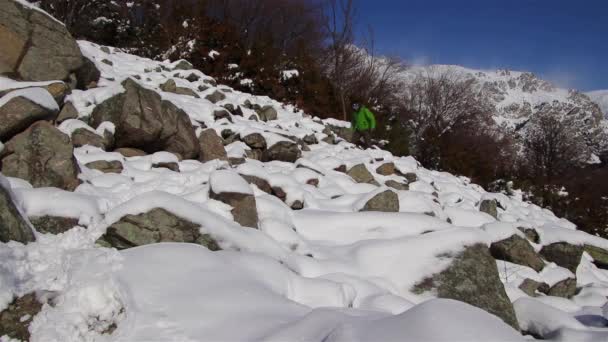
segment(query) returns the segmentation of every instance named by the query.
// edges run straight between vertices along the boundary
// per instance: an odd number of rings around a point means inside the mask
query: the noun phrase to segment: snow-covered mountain
[[[594,102],[598,104],[604,113],[605,114],[605,118],[608,119],[608,90],[597,90],[599,91],[594,91],[586,93]]]
[[[362,341],[525,341],[523,334],[565,340],[606,340],[608,336],[608,240],[579,231],[572,223],[524,200],[516,189],[508,195],[488,192],[466,178],[423,168],[413,157],[398,157],[378,148],[363,150],[331,132],[350,125],[336,120],[320,120],[272,99],[241,92],[221,84],[182,61],[153,61],[85,41],[71,42],[63,27],[17,1],[0,2],[0,8],[22,27],[44,23],[28,33],[73,43],[76,51],[54,51],[56,44],[27,45],[22,57],[2,66],[29,78],[18,80],[0,77],[0,169],[0,335],[3,342],[13,338],[35,341]],[[22,62],[37,56],[53,56],[53,70]]]

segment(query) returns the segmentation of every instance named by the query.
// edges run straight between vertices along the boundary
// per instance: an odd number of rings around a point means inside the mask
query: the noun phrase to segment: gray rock
[[[386,190],[376,195],[369,200],[360,211],[369,211],[392,212],[399,212],[399,200],[398,196],[395,192],[390,190]]]
[[[191,73],[190,75],[186,77],[186,81],[187,80],[190,82],[195,82],[199,80],[200,78],[201,77],[195,74],[196,73]]]
[[[152,166],[152,168],[165,168],[175,172],[180,172],[179,165],[178,163],[172,162],[163,162],[159,163],[154,163]]]
[[[41,106],[25,97],[18,96],[11,99],[0,107],[0,141],[7,141],[18,133],[22,132],[35,122],[41,120],[54,120],[59,112]]]
[[[29,219],[32,224],[38,232],[43,233],[59,234],[67,231],[78,225],[79,220],[75,218],[70,218],[54,216],[42,216],[40,217],[29,217]]]
[[[33,318],[39,313],[42,308],[43,304],[37,300],[35,293],[30,293],[20,297],[16,298],[9,304],[7,308],[0,313],[0,336],[7,336],[13,339],[24,341],[29,341],[30,337],[29,326],[32,322]]]
[[[58,115],[56,119],[56,123],[59,124],[69,119],[78,119],[79,115],[79,114],[77,110],[72,103],[73,102],[68,102],[66,103],[65,103]]]
[[[544,246],[541,250],[540,253],[545,259],[558,265],[569,269],[572,273],[576,274],[576,271],[581,259],[583,251],[584,251],[583,246],[574,245],[564,242],[560,242]]]
[[[570,298],[576,294],[576,278],[568,278],[553,285],[546,293],[546,295],[566,298]]]
[[[123,217],[117,222],[108,227],[105,233],[97,242],[104,246],[113,247],[120,250],[138,246],[163,242],[173,242],[194,243],[202,245],[213,251],[221,250],[217,243],[210,235],[201,233],[199,225],[195,224],[176,215],[162,208],[156,208],[145,213],[136,215],[127,215]]]
[[[97,161],[90,162],[85,165],[85,166],[91,169],[92,169],[98,170],[104,173],[116,173],[120,174],[122,172],[123,168],[122,163],[119,161],[114,160],[114,161],[99,160]]]
[[[6,176],[15,177],[27,180],[35,187],[56,187],[68,190],[74,190],[79,183],[77,178],[78,168],[73,155],[73,147],[68,136],[63,133],[46,121],[38,121],[32,125],[25,131],[15,136],[6,144],[5,148],[0,154],[2,161],[2,173]]]
[[[355,182],[360,183],[367,183],[371,184],[376,181],[375,180],[373,176],[368,170],[365,166],[364,164],[357,164],[350,169],[348,170],[347,175],[349,175]]]
[[[547,293],[549,290],[549,286],[545,283],[541,283],[527,278],[520,284],[519,289],[520,289],[528,295],[532,297],[534,297],[538,296],[538,292],[543,293]]]
[[[497,203],[497,201],[493,199],[487,199],[481,201],[479,210],[490,215],[496,219],[498,218]]]
[[[166,151],[179,154],[187,159],[197,158],[199,151],[198,141],[188,115],[172,103],[161,99],[160,95],[153,91],[142,87],[132,79],[127,79],[122,84],[126,91],[107,100],[98,105],[93,111],[91,124],[95,127],[105,121],[109,121],[115,124],[116,130],[114,137],[116,146],[137,148],[149,153],[160,151]]]
[[[396,190],[404,191],[408,191],[409,189],[409,185],[405,184],[393,180],[389,180],[385,182],[385,184],[386,186],[392,188]]]
[[[24,219],[12,198],[10,188],[3,186],[8,185],[8,181],[0,175],[0,241],[5,243],[11,241],[17,241],[25,244],[35,240],[34,234],[30,226],[25,219]]]
[[[118,148],[113,151],[119,153],[125,157],[132,157],[145,156],[148,154],[147,153],[141,150],[133,148]]]
[[[265,122],[273,120],[276,120],[278,116],[277,110],[273,108],[275,107],[269,106],[267,105],[256,111],[258,114],[261,120]]]
[[[531,228],[518,227],[519,230],[525,235],[528,240],[532,242],[537,244],[540,243],[540,237],[536,230]]]
[[[85,145],[89,145],[93,146],[98,147],[105,150],[111,147],[107,138],[105,138],[91,131],[84,128],[78,128],[72,132],[71,140],[74,147],[80,147]]]
[[[206,97],[204,98],[213,103],[216,103],[225,99],[227,97],[221,91],[217,90],[214,91],[214,92],[206,96]]]
[[[191,63],[185,60],[181,60],[174,66],[173,70],[189,70],[193,69],[193,67]]]
[[[41,11],[29,8],[13,0],[5,0],[0,3],[0,45],[3,51],[0,55],[0,74],[7,75],[29,81],[67,80],[71,72],[76,70],[82,65],[82,55],[76,42],[71,36],[64,25]]]
[[[231,122],[233,121],[230,114],[227,110],[223,109],[219,109],[221,110],[215,110],[213,114],[214,118],[215,121],[223,119],[226,119]]]
[[[407,183],[412,183],[417,181],[418,179],[417,174],[412,172],[408,172],[403,175],[406,179],[409,182]]]
[[[210,198],[220,201],[229,205],[233,208],[231,212],[236,222],[245,227],[258,228],[258,219],[256,201],[254,196],[250,194],[236,193],[230,192],[217,194],[210,190]]]
[[[389,163],[385,163],[381,165],[376,169],[376,173],[380,174],[381,175],[386,176],[390,175],[395,174],[396,171],[394,163],[390,162]]]
[[[258,133],[251,133],[241,138],[242,141],[248,146],[253,149],[259,149],[263,150],[266,149],[266,141],[262,134]]]
[[[490,248],[490,252],[495,259],[508,261],[513,263],[530,267],[539,273],[544,267],[544,262],[527,240],[517,235],[514,235],[506,239],[493,243]]]
[[[85,90],[97,87],[97,84],[100,78],[101,74],[95,64],[91,60],[86,57],[83,57],[83,63],[81,67],[76,71],[77,87],[78,89]]]
[[[350,143],[353,139],[353,130],[349,128],[330,125],[325,126],[336,135],[341,138]]]
[[[292,163],[298,160],[301,156],[301,151],[295,143],[286,141],[281,141],[276,143],[267,149],[262,153],[262,161],[266,162],[271,161],[281,161],[288,162]]]
[[[604,269],[608,269],[608,250],[595,246],[589,245],[585,245],[584,247],[584,251],[588,253],[593,259],[593,263],[599,268]]]
[[[199,137],[199,145],[200,149],[199,160],[205,162],[216,159],[225,160],[227,159],[227,154],[221,137],[217,135],[216,131],[213,129],[207,129],[202,131]]]
[[[255,185],[261,190],[267,193],[272,195],[273,194],[273,190],[269,182],[264,179],[255,176],[249,175],[241,175],[249,184],[253,184]]]
[[[305,136],[301,139],[305,142],[303,143],[305,143],[309,145],[318,144],[318,140],[314,134],[310,134]]]
[[[486,246],[481,243],[468,247],[454,258],[452,263],[447,269],[424,280],[414,286],[413,291],[419,294],[429,291],[434,291],[439,298],[447,298],[461,301],[477,307],[497,316],[517,330],[519,330],[518,324],[513,307],[500,280],[495,261]]]
[[[160,89],[166,92],[175,93],[175,94],[191,96],[196,98],[200,98],[200,97],[196,92],[189,88],[183,87],[178,87],[173,79],[170,79],[160,86]]]

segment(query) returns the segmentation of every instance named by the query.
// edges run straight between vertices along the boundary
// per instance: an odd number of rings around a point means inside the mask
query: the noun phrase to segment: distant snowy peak
[[[599,90],[586,93],[594,102],[598,104],[604,113],[605,114],[605,118],[608,119],[608,89],[606,90]]]

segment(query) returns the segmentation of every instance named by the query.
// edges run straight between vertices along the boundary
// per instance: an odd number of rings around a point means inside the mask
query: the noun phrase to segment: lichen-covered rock
[[[29,294],[16,298],[10,303],[6,309],[0,312],[0,336],[7,336],[10,338],[22,341],[29,341],[30,337],[29,326],[34,318],[40,311],[43,304],[37,300],[35,293],[29,293]]]
[[[394,163],[390,162],[389,163],[385,163],[381,165],[376,169],[376,173],[386,176],[390,175],[395,174],[396,171]]]
[[[527,240],[517,235],[514,235],[506,239],[493,243],[490,248],[490,252],[495,259],[508,261],[517,264],[527,266],[539,272],[544,268],[544,262]]]
[[[225,160],[227,159],[227,154],[221,137],[217,135],[216,131],[213,129],[207,129],[202,131],[199,137],[199,147],[200,151],[199,158],[200,161],[205,162],[216,159]]]
[[[54,120],[58,114],[58,110],[46,108],[24,96],[17,96],[12,98],[0,107],[0,141],[6,141],[26,129],[35,122],[41,120]],[[47,93],[44,89],[38,88],[41,92],[45,92],[47,97],[51,98],[51,95]]]
[[[1,174],[0,177],[0,241],[2,242],[17,241],[23,243],[31,242],[35,240],[34,234],[30,226],[24,218],[13,200],[9,183]]]
[[[373,176],[368,170],[365,166],[364,164],[357,164],[348,170],[347,174],[356,182],[359,183],[367,183],[371,184],[376,181],[375,180]]]
[[[262,161],[266,162],[271,161],[281,161],[288,162],[292,163],[296,161],[300,158],[302,153],[297,144],[287,141],[279,141],[264,151],[262,155]]]
[[[414,293],[422,293],[434,290],[439,298],[447,298],[461,301],[473,305],[499,317],[508,324],[519,330],[518,324],[513,307],[500,280],[495,260],[490,254],[489,250],[484,244],[477,244],[465,248],[460,254],[456,255],[451,265],[445,270],[426,279],[414,286]]]
[[[115,143],[117,147],[134,147],[150,153],[165,151],[177,153],[187,159],[197,158],[199,151],[199,143],[188,115],[169,101],[162,100],[159,94],[143,87],[130,78],[121,83],[126,91],[107,100],[98,105],[94,110],[91,117],[91,125],[95,127],[105,121],[112,122],[116,127],[115,136]]]
[[[490,215],[496,219],[497,219],[498,215],[497,206],[497,201],[493,199],[486,199],[481,201],[479,210]]]
[[[399,200],[398,196],[395,192],[390,190],[386,190],[377,194],[369,200],[365,204],[361,211],[369,211],[392,212],[399,212]]]
[[[123,170],[123,166],[121,162],[116,160],[110,161],[102,160],[98,160],[96,161],[90,162],[85,165],[87,168],[98,170],[104,173],[116,173],[120,174]]]
[[[541,250],[540,253],[545,259],[558,265],[566,268],[575,274],[581,259],[583,251],[583,246],[574,245],[564,242],[560,242],[544,246]]]
[[[68,190],[74,190],[79,183],[77,179],[78,167],[73,155],[73,147],[68,136],[63,133],[46,121],[37,121],[25,131],[12,138],[6,145],[0,156],[2,163],[2,173],[7,176],[21,178],[27,180],[35,187],[56,187]]]
[[[273,120],[276,120],[278,116],[277,110],[273,108],[275,107],[269,106],[267,105],[258,110],[257,111],[258,114],[261,120],[265,122]]]
[[[69,33],[65,26],[42,11],[30,8],[16,1],[10,0],[0,1],[0,45],[2,49],[0,56],[0,74],[29,81],[67,80],[70,74],[82,65],[82,55],[76,42]]]
[[[67,231],[78,225],[79,220],[75,218],[64,217],[54,216],[41,216],[39,217],[29,217],[29,219],[32,224],[38,232],[43,233],[59,234]]]
[[[588,253],[593,259],[593,263],[599,268],[606,269],[608,269],[608,250],[598,247],[590,245],[585,245],[584,247],[584,251]]]
[[[145,213],[136,215],[126,215],[119,220],[108,227],[104,235],[98,240],[98,244],[119,249],[125,249],[138,246],[162,242],[175,242],[194,243],[202,245],[213,251],[220,249],[217,243],[210,235],[200,233],[200,226],[177,216],[167,210],[160,208],[155,208]]]

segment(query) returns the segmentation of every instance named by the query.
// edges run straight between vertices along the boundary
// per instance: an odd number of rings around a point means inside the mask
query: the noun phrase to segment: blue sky
[[[531,71],[559,85],[583,90],[608,89],[608,0],[362,0],[358,0],[358,23],[361,29],[370,24],[374,32],[376,49],[383,54],[398,55],[411,63],[455,64],[482,69],[508,68],[514,70]]]

